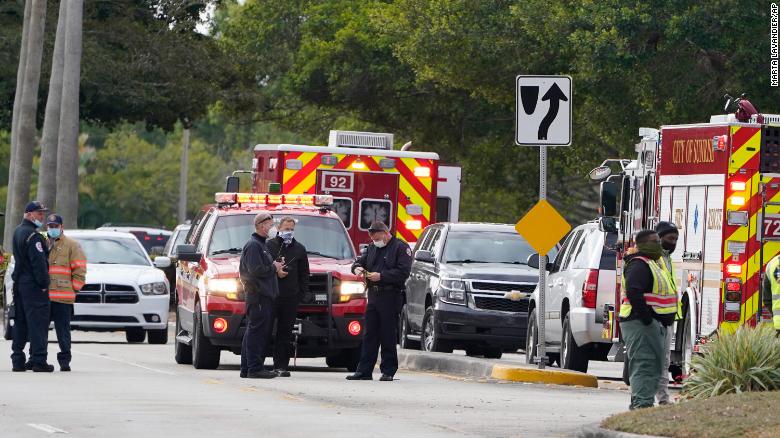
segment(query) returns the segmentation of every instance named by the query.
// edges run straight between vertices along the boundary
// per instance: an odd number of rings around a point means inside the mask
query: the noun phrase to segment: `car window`
[[[413,251],[417,252],[415,251],[422,249],[426,239],[430,237],[431,235],[434,230],[433,226],[425,229],[416,243],[414,248]]]
[[[208,255],[210,256],[227,253],[240,253],[255,231],[254,223],[253,219],[255,215],[244,214],[240,215],[231,215],[218,217],[216,221],[213,229],[208,247]]]
[[[527,242],[518,233],[493,231],[462,231],[450,230],[447,235],[442,257],[444,263],[481,263],[495,263],[526,264],[527,258],[535,252]]]
[[[442,247],[444,240],[442,238],[445,234],[443,229],[438,228],[436,232],[432,237],[429,249],[435,256],[440,256]]]
[[[426,239],[426,240],[422,248],[423,250],[430,251],[432,250],[433,243],[437,240],[441,233],[441,230],[438,228],[433,228]]]
[[[595,245],[602,246],[604,245],[598,242],[598,237],[602,234],[592,229],[584,229],[578,246],[569,259],[567,269],[588,269],[595,266],[595,262],[593,260],[595,252]]]
[[[560,270],[567,270],[569,267],[573,258],[574,254],[579,248],[582,241],[583,230],[578,230],[575,234],[573,238],[572,243],[569,248],[566,255],[564,255],[563,263]]]
[[[206,216],[204,217],[201,228],[195,237],[195,241],[197,252],[203,254],[206,250],[212,236],[214,225],[219,216],[215,212],[211,212]]]
[[[562,246],[555,257],[553,263],[553,267],[552,272],[556,272],[560,270],[563,262],[563,258],[565,255],[569,247],[571,246],[575,233],[570,233],[566,238]]]
[[[113,264],[134,265],[149,266],[150,262],[148,257],[140,244],[134,239],[122,237],[85,237],[77,236],[76,239],[81,246],[86,256],[88,263],[95,264]]]
[[[200,211],[193,220],[190,228],[186,235],[185,242],[192,244],[195,244],[203,225],[205,224],[204,217],[211,211]]]
[[[171,256],[177,256],[178,246],[184,244],[186,237],[188,233],[188,228],[178,230],[175,234],[169,241],[165,249],[164,254]]]

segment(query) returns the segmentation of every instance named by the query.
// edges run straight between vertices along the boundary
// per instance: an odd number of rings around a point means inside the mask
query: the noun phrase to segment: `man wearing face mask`
[[[670,255],[675,251],[677,242],[679,237],[679,232],[676,226],[669,222],[662,221],[657,224],[655,229],[661,240],[663,250],[663,254],[659,262],[664,271],[672,284],[674,290],[677,295],[678,309],[676,313],[675,320],[682,320],[682,314],[679,301],[679,290],[677,286],[676,272]],[[666,348],[666,352],[661,370],[662,374],[659,382],[659,386],[656,395],[659,405],[664,405],[669,403],[670,399],[670,394],[668,389],[669,379],[668,372],[671,360],[671,347],[673,330],[670,327],[667,331],[664,341]]]
[[[271,332],[270,328],[273,321],[273,303],[279,294],[277,276],[284,264],[274,260],[266,244],[268,234],[274,224],[272,216],[268,213],[263,212],[256,215],[254,221],[255,231],[242,250],[239,265],[240,279],[246,295],[246,328],[242,343],[240,376],[247,378],[274,378],[277,374],[264,370],[263,365],[266,354],[266,349]]]
[[[61,371],[67,372],[71,370],[70,366],[71,356],[71,333],[70,324],[77,292],[84,286],[87,262],[83,251],[78,242],[64,235],[63,230],[63,220],[61,216],[52,213],[47,219],[47,232],[50,244],[49,265],[49,273],[50,279],[49,296],[51,303],[51,321],[53,321],[60,349],[57,358]]]
[[[619,311],[620,328],[626,345],[631,393],[630,410],[653,406],[662,372],[662,365],[669,345],[664,345],[667,328],[673,323],[677,307],[677,296],[674,284],[659,263],[664,251],[658,234],[653,230],[645,230],[638,232],[635,238],[637,252],[626,256],[624,260],[624,275],[622,279],[620,313]]]
[[[295,220],[288,216],[282,218],[278,226],[278,235],[273,239],[268,240],[268,247],[273,257],[285,266],[277,273],[279,288],[279,296],[274,303],[274,315],[276,323],[276,336],[274,340],[274,372],[280,377],[290,377],[289,366],[292,331],[297,314],[298,305],[302,296],[309,293],[309,264],[306,248],[294,238]]]
[[[398,311],[405,283],[410,274],[412,262],[412,255],[408,244],[392,236],[386,224],[378,221],[372,223],[368,231],[372,242],[366,251],[352,266],[352,272],[358,275],[366,273],[368,302],[365,315],[365,329],[360,362],[355,373],[347,377],[348,380],[372,380],[372,375],[381,343],[381,381],[392,381],[398,367],[396,347],[398,318]]]
[[[13,329],[12,356],[12,372],[23,372],[30,368],[35,372],[52,372],[55,368],[47,363],[48,328],[50,315],[48,259],[48,247],[42,235],[36,232],[43,224],[46,209],[39,201],[33,201],[26,205],[23,222],[14,231],[12,244],[15,266],[12,274],[15,318]],[[29,339],[30,345],[30,362],[26,362],[24,348]]]

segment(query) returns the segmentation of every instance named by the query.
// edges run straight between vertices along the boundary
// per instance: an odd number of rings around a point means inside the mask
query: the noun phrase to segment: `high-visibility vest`
[[[780,266],[780,256],[774,256],[767,265],[765,273],[771,285],[772,303],[773,323],[775,330],[780,330],[780,283],[775,276],[775,272]]]
[[[674,263],[669,255],[669,262],[667,265],[665,258],[667,256],[663,256],[657,262],[661,267],[664,272],[669,278],[672,283],[673,288],[678,297],[677,310],[675,317],[675,320],[683,320],[682,309],[682,303],[680,299],[679,289],[676,283],[676,276],[674,267]]]
[[[674,283],[660,265],[660,263],[645,257],[639,257],[635,258],[647,264],[653,277],[653,290],[644,293],[643,295],[646,302],[656,314],[662,315],[675,314],[678,310],[678,301],[677,294],[675,290]],[[627,291],[625,275],[622,276],[621,301],[619,316],[624,318],[630,315],[632,308],[627,296]]]

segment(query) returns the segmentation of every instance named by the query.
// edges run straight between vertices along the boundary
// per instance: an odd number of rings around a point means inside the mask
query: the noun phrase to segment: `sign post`
[[[548,253],[555,245],[572,228],[565,220],[547,201],[547,146],[567,146],[571,144],[572,123],[571,78],[567,76],[531,76],[521,75],[516,77],[516,128],[515,143],[521,146],[538,146],[540,158],[539,181],[539,201],[516,225],[516,229],[539,254],[539,272],[537,312],[537,327],[538,339],[536,360],[539,369],[544,369],[547,362],[545,328]],[[539,100],[540,91],[545,92]]]

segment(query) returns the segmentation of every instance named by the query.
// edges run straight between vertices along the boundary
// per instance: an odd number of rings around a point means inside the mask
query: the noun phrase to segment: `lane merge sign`
[[[570,146],[572,139],[572,79],[568,76],[551,76],[517,75],[516,80],[516,130],[515,141],[518,146]]]

